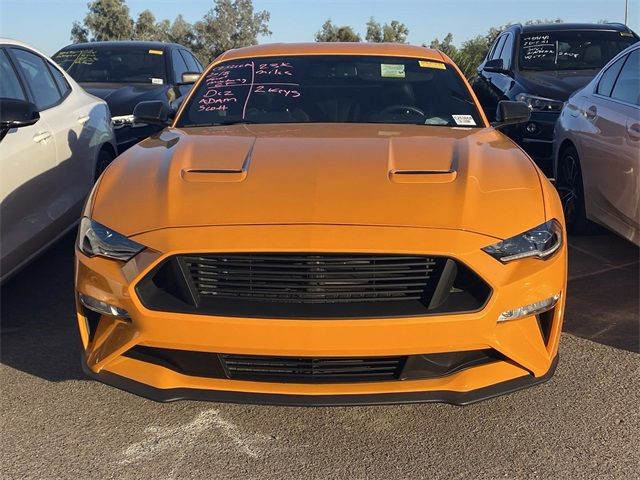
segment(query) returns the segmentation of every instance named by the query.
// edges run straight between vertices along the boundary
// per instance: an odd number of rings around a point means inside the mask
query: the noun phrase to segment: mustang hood
[[[583,87],[595,77],[599,70],[578,70],[556,71],[538,71],[526,70],[520,72],[521,78],[521,82],[527,91],[537,95],[561,101],[566,101],[573,92]]]
[[[88,92],[106,101],[109,107],[112,116],[131,115],[135,106],[141,101],[156,100],[168,101],[168,92],[171,87],[164,85],[136,84],[108,83],[79,83]]]
[[[167,130],[138,144],[119,157],[104,174],[95,195],[92,215],[95,220],[129,236],[155,229],[184,226],[282,224],[381,225],[463,229],[502,238],[519,233],[546,221],[539,176],[530,159],[506,137],[491,128],[471,129],[407,125],[353,124],[242,125]]]

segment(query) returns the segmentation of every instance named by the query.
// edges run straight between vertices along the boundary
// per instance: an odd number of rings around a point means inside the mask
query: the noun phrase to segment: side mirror
[[[196,82],[199,78],[201,74],[197,72],[184,72],[181,77],[181,81],[180,83],[181,85],[192,84]]]
[[[499,58],[486,61],[483,67],[483,71],[498,73],[511,73],[506,69],[504,68],[504,64],[503,59]]]
[[[139,103],[135,106],[133,114],[134,118],[134,123],[142,123],[165,126],[169,123],[170,109],[166,103],[161,101],[144,101]]]
[[[529,120],[531,111],[529,107],[526,103],[518,101],[500,101],[498,103],[496,115],[496,121],[491,124],[496,128],[502,127],[508,125],[516,124],[525,122]]]
[[[32,103],[22,100],[4,98],[0,98],[0,139],[1,141],[12,128],[19,128],[29,126],[35,124],[40,118],[39,113],[36,106]]]

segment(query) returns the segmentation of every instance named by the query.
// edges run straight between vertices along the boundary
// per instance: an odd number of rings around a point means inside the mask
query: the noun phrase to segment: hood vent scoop
[[[181,172],[182,179],[188,182],[241,182],[247,177],[247,170],[243,169],[183,169]]]
[[[208,182],[225,183],[235,183],[244,181],[247,177],[252,155],[255,140],[251,138],[251,143],[243,160],[237,156],[235,160],[223,162],[218,161],[218,168],[207,168],[206,162],[203,166],[197,166],[193,165],[189,167],[181,169],[181,177],[185,182],[204,183]],[[220,158],[229,159],[232,155],[225,155],[226,152],[218,147]],[[228,145],[226,150],[233,149],[233,145]],[[205,162],[197,162],[202,165]],[[242,161],[241,165],[238,163]]]
[[[454,181],[457,176],[457,172],[454,170],[443,171],[423,170],[396,170],[398,169],[389,171],[389,177],[392,182],[399,183],[449,183]]]
[[[412,138],[401,141],[389,140],[388,149],[388,179],[395,183],[405,183],[440,184],[453,182],[457,176],[456,170],[458,153],[456,145],[446,142],[431,141],[430,145],[425,145],[422,138]]]

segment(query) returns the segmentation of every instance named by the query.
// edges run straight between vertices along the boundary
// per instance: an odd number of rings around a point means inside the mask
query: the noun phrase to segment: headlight
[[[485,252],[504,263],[514,260],[530,257],[535,257],[543,259],[548,257],[558,250],[562,244],[562,228],[556,220],[552,220],[523,233],[483,248]]]
[[[537,96],[524,93],[516,95],[516,100],[521,101],[527,104],[532,111],[549,111],[553,112],[555,111],[559,112],[563,108],[564,102],[552,99]]]
[[[127,261],[146,247],[133,241],[122,235],[87,217],[83,217],[80,224],[78,239],[78,249],[88,256],[101,256],[118,260]]]

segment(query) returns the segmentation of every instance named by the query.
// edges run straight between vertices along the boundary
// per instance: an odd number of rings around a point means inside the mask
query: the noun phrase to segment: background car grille
[[[304,253],[213,253],[170,256],[157,266],[136,285],[136,292],[145,307],[153,310],[235,317],[321,319],[344,318],[385,318],[455,312],[473,311],[482,307],[491,293],[490,287],[477,275],[464,265],[450,258],[423,255]]]
[[[436,265],[435,258],[415,256],[283,255],[271,254],[229,255],[186,256],[182,258],[200,295],[231,299],[242,298],[267,302],[302,303],[331,303],[392,301],[403,300],[418,300],[424,297]]]

